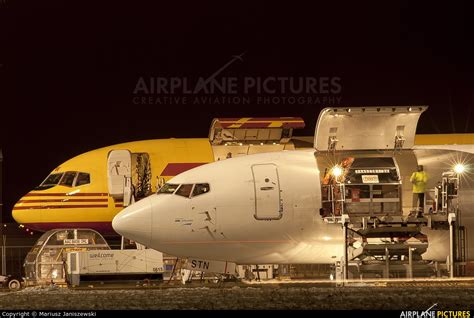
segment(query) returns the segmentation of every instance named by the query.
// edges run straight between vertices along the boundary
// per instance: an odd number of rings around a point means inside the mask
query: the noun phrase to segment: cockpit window
[[[209,184],[205,183],[201,184],[195,184],[193,191],[193,192],[192,196],[194,197],[209,192],[210,188]]]
[[[162,187],[161,187],[157,193],[158,194],[173,194],[179,186],[179,184],[171,184],[167,183]]]
[[[90,175],[89,173],[73,171],[67,171],[69,172],[54,173],[50,174],[40,185],[35,188],[35,190],[45,190],[53,187],[59,184],[60,185],[71,187],[82,186],[80,185],[90,184]]]
[[[79,172],[75,184],[75,186],[79,186],[83,185],[91,183],[90,182],[90,177],[89,173],[85,173]]]
[[[77,173],[75,172],[65,172],[64,176],[63,177],[60,182],[60,185],[71,187],[72,187],[73,183]]]
[[[62,177],[64,173],[52,173],[54,174],[50,174],[40,185],[35,188],[35,190],[44,190],[52,187],[58,184]]]
[[[185,197],[189,197],[191,193],[192,187],[193,189],[193,184],[182,184],[176,192],[175,194],[178,195]]]
[[[56,174],[51,174],[45,179],[41,185],[43,186],[56,185],[58,184],[60,180],[63,175],[63,173],[54,173]]]

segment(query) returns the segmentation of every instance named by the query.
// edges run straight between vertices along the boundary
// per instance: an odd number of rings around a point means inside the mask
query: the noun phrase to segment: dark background
[[[340,76],[342,85],[342,105],[429,105],[418,126],[418,133],[461,133],[474,131],[472,111],[474,101],[472,9],[462,4],[404,3],[389,6],[377,2],[333,5],[327,4],[310,5],[306,3],[292,1],[282,4],[271,1],[198,1],[104,2],[34,1],[0,0],[0,145],[4,155],[3,173],[4,214],[8,221],[13,203],[40,182],[53,169],[62,162],[76,155],[102,146],[133,140],[175,137],[206,137],[212,117],[269,116],[302,116],[308,125],[299,135],[313,135],[317,114],[324,105],[260,106],[133,105],[132,93],[139,76],[208,76],[229,60],[231,56],[245,52],[244,61],[233,64],[222,76]]]

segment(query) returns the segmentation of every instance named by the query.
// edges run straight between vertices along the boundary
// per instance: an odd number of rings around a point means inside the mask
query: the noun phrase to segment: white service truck
[[[89,282],[95,282],[116,281],[120,282],[141,281],[159,281],[163,279],[164,266],[163,265],[163,254],[153,249],[141,249],[139,250],[132,249],[128,250],[97,250],[68,252],[66,266],[67,271],[68,283],[73,286],[78,286],[82,283]]]

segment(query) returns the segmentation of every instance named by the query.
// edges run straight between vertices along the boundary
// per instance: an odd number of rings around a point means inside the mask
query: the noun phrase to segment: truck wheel
[[[19,290],[21,288],[21,284],[19,280],[17,279],[11,279],[8,283],[8,288],[11,290]]]

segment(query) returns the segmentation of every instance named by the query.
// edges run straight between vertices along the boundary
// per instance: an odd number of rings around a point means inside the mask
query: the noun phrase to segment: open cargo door
[[[218,145],[223,144],[227,145],[238,144],[265,144],[280,143],[284,144],[289,142],[293,133],[293,129],[301,129],[305,126],[303,118],[297,117],[285,117],[263,118],[254,117],[256,118],[214,118],[209,132],[209,139],[212,145]]]
[[[315,130],[314,145],[315,149],[319,151],[367,150],[410,149],[414,146],[414,140],[418,121],[420,116],[428,107],[426,106],[386,106],[384,107],[348,107],[326,108],[321,111],[319,115]]]
[[[126,206],[130,203],[131,197],[131,155],[130,151],[126,150],[114,150],[109,153],[107,162],[108,174],[108,183],[109,195],[113,197],[117,200],[123,200],[124,206]]]

